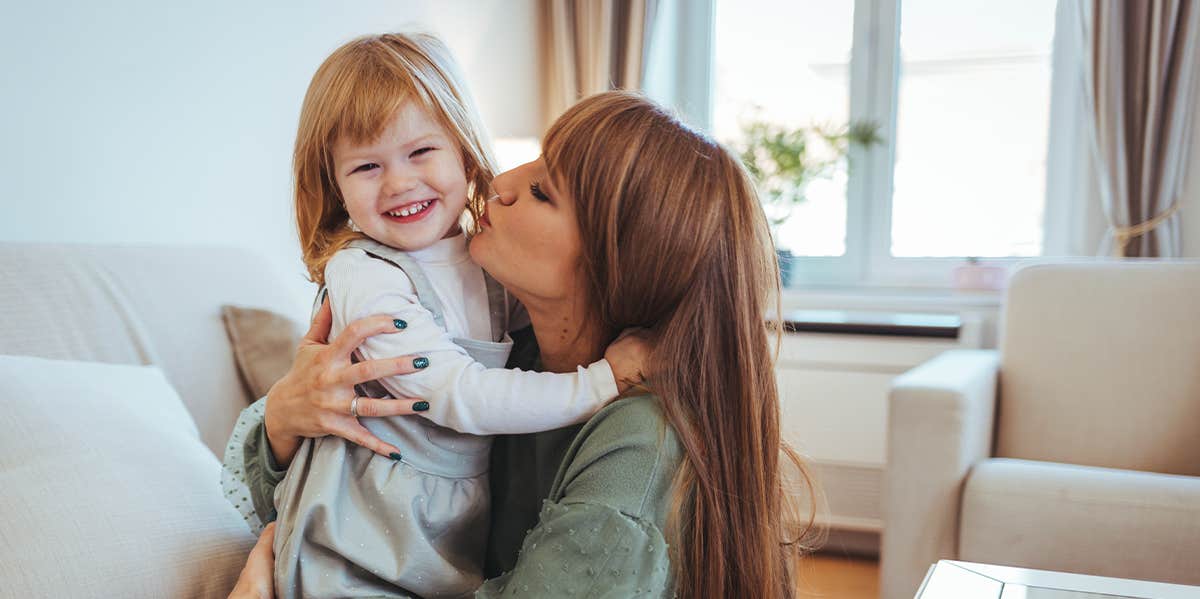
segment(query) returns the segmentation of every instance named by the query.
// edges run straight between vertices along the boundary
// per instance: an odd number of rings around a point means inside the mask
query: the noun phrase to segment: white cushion
[[[963,493],[958,560],[1106,576],[1200,585],[1197,557],[1200,553],[1200,477],[1181,476],[1010,459],[988,459],[975,465]]]
[[[61,361],[21,356],[0,356],[0,579],[6,597],[227,597],[254,540],[237,511],[222,495],[219,485],[220,464],[200,439],[194,422],[161,371],[152,367]]]

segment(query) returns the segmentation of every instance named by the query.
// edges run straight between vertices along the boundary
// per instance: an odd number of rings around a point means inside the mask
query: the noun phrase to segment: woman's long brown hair
[[[608,92],[583,99],[556,121],[544,138],[544,157],[554,183],[575,200],[584,244],[582,267],[593,306],[610,340],[626,327],[645,327],[656,341],[650,363],[656,366],[645,384],[657,397],[686,454],[674,484],[672,517],[667,529],[679,597],[784,598],[796,595],[795,564],[814,533],[815,488],[802,459],[781,440],[779,396],[773,368],[780,332],[767,318],[779,311],[779,272],[767,224],[753,186],[741,164],[725,148],[685,126],[654,103],[630,92]],[[795,465],[808,493],[790,492],[781,473],[781,456]]]

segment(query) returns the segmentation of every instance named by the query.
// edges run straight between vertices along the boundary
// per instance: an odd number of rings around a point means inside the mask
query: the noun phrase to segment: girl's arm
[[[410,280],[394,267],[354,249],[337,254],[325,270],[336,325],[369,314],[387,314],[406,323],[403,335],[379,335],[365,340],[357,351],[360,358],[370,360],[417,354],[427,359],[427,366],[411,374],[381,378],[380,383],[396,398],[418,398],[428,400],[430,408],[420,414],[440,425],[470,434],[515,434],[554,429],[585,421],[620,393],[609,361],[602,360],[567,374],[544,373],[485,367],[472,359],[434,319],[420,303]]]

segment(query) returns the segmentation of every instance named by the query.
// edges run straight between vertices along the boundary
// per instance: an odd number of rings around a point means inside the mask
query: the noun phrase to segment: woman
[[[643,327],[652,341],[645,395],[615,401],[582,426],[541,433],[497,438],[492,455],[492,520],[486,569],[490,578],[476,596],[496,597],[508,590],[527,596],[650,596],[779,598],[794,596],[794,564],[813,518],[799,519],[781,478],[780,453],[804,467],[779,439],[779,407],[767,319],[769,298],[778,298],[777,269],[764,216],[744,170],[725,149],[681,124],[653,103],[628,92],[608,92],[582,100],[554,123],[543,141],[543,158],[503,174],[493,181],[497,194],[470,246],[471,256],[527,306],[533,326],[519,334],[510,366],[563,372],[594,361],[624,328]],[[391,325],[387,317],[362,319],[327,347],[321,343],[329,328],[319,315],[290,373],[269,392],[264,429],[246,439],[244,450],[257,505],[266,504],[300,437],[336,434],[382,452],[387,450],[348,414],[354,383],[401,372],[404,365],[382,361],[349,365],[349,353],[366,337]],[[238,586],[243,591],[269,586],[270,543],[259,543]],[[359,416],[408,414],[405,402],[359,399]]]

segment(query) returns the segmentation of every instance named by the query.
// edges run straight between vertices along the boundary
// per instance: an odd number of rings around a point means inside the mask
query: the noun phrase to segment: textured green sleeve
[[[660,530],[654,524],[624,514],[608,506],[583,503],[547,503],[542,510],[539,525],[526,536],[515,569],[489,581],[475,593],[477,599],[514,596],[540,598],[598,598],[667,597],[672,595],[667,547]]]
[[[271,452],[264,425],[261,421],[245,436],[243,453],[246,478],[255,510],[264,524],[275,520],[276,516],[273,497],[275,488],[287,473],[286,468],[280,468]]]
[[[666,423],[656,399],[648,396],[618,400],[593,417],[581,430],[566,455],[548,499],[543,504],[536,526],[522,539],[520,552],[511,570],[485,583],[475,596],[482,599],[502,596],[584,598],[670,597],[674,591],[667,543],[662,532],[669,509],[670,486],[681,461],[681,450],[671,429]]]

